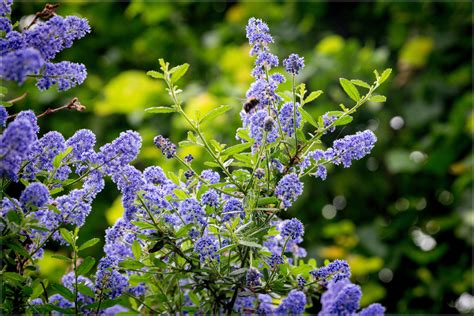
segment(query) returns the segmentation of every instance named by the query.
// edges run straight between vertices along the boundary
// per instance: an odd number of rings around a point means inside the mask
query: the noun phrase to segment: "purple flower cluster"
[[[24,210],[28,210],[32,207],[39,208],[43,206],[47,203],[50,198],[50,194],[48,189],[43,183],[35,182],[26,187],[23,191],[20,196],[20,202]]]
[[[359,309],[362,293],[359,286],[351,283],[347,278],[339,282],[332,281],[329,283],[327,291],[322,295],[321,300],[322,308],[319,314],[321,316],[328,316],[336,315],[340,316],[347,315],[357,315],[357,310]],[[370,316],[376,316],[384,315],[385,309],[382,305],[375,303],[360,311],[359,315]]]
[[[161,150],[163,155],[164,155],[169,159],[173,157],[176,153],[176,145],[169,140],[169,139],[162,136],[163,135],[159,135],[154,138],[154,142],[155,146]]]
[[[331,126],[332,123],[337,120],[337,116],[331,115],[329,113],[325,113],[322,117],[323,121],[323,128],[328,130],[324,132],[325,135],[327,131],[331,132],[331,133],[335,131],[336,127],[335,126]],[[330,126],[332,127],[329,127]]]
[[[366,130],[362,132],[358,132],[353,135],[349,135],[335,141],[332,148],[326,150],[325,155],[326,160],[331,160],[334,164],[338,165],[342,164],[346,168],[350,167],[353,160],[358,160],[369,154],[374,146],[377,139],[374,133],[370,130]]]
[[[259,279],[263,276],[262,275],[258,269],[252,267],[248,269],[246,277],[246,286],[251,289],[261,285],[261,280]]]
[[[291,206],[303,192],[303,183],[299,179],[297,175],[293,173],[284,176],[278,183],[275,189],[275,194],[278,199],[282,202],[284,207],[287,208],[291,207]]]
[[[330,280],[337,282],[346,279],[350,278],[351,275],[349,266],[347,262],[343,260],[335,260],[327,265],[312,271],[310,273],[319,283],[325,286]]]
[[[10,18],[6,16],[12,12],[10,8],[12,1],[2,2],[2,11],[0,15],[0,28],[6,33],[6,37],[0,39],[0,55],[2,59],[0,66],[0,78],[16,81],[21,85],[29,75],[38,75],[37,87],[42,90],[47,89],[57,83],[59,90],[67,90],[83,83],[87,75],[84,65],[65,61],[57,63],[50,62],[59,52],[72,46],[74,41],[83,37],[91,31],[87,20],[73,16],[62,17],[57,15],[44,22],[39,22],[22,32],[13,31]]]
[[[295,131],[295,118],[294,107],[293,102],[286,102],[282,107],[279,114],[279,118],[283,132],[287,134],[289,138],[294,135]],[[296,113],[296,128],[299,128],[301,124],[301,115],[298,109],[299,105],[297,102],[296,108],[297,106]]]
[[[7,126],[0,138],[0,176],[4,176],[14,181],[18,181],[18,173],[22,164],[26,158],[28,149],[32,143],[36,140],[38,129],[35,114],[31,111],[25,111],[17,115],[16,119]]]
[[[302,172],[303,172],[311,166],[311,161],[314,161],[315,165],[317,165],[316,170],[312,175],[323,180],[327,179],[327,170],[324,164],[330,162],[334,163],[336,165],[342,164],[346,169],[352,165],[352,161],[360,159],[369,154],[373,148],[377,139],[374,133],[370,130],[365,130],[365,131],[357,133],[353,135],[348,135],[341,139],[334,141],[333,147],[324,151],[319,149],[308,153],[299,166]]]
[[[304,233],[304,229],[303,225],[298,219],[294,218],[292,219],[283,221],[280,226],[280,233],[283,238],[286,239],[288,238],[292,240],[297,240],[303,237]]]
[[[293,75],[295,75],[299,74],[300,70],[305,66],[304,61],[304,57],[299,57],[299,55],[297,54],[291,54],[287,59],[283,60],[283,64],[287,72]]]
[[[61,91],[69,90],[69,89],[81,84],[86,80],[87,74],[86,68],[83,64],[64,61],[57,63],[46,63],[41,77],[37,83],[37,87],[41,90],[45,90],[49,89],[52,85],[58,84],[58,90]]]
[[[220,257],[217,253],[218,249],[218,244],[214,237],[210,236],[206,236],[199,238],[194,247],[194,251],[199,255],[200,262],[203,263],[215,260],[219,261]]]
[[[288,295],[277,308],[274,312],[278,315],[300,315],[304,312],[306,303],[307,302],[305,293],[295,289],[290,291]]]
[[[278,130],[274,120],[271,116],[268,115],[268,111],[264,110],[258,110],[250,119],[250,127],[249,136],[255,140],[253,149],[255,149],[264,143],[271,143],[275,142],[278,137]]]
[[[8,113],[4,106],[0,106],[0,127],[4,127],[6,126],[6,122],[8,117]]]
[[[222,212],[222,221],[228,221],[236,217],[236,216],[240,216],[242,220],[245,216],[244,208],[242,203],[239,199],[235,198],[231,198],[227,201],[226,201],[223,207]]]

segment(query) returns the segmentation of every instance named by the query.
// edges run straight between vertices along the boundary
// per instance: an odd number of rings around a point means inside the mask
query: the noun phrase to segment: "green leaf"
[[[265,197],[263,198],[259,198],[257,204],[259,206],[261,206],[271,204],[278,204],[279,200],[275,197]]]
[[[133,244],[132,245],[132,252],[134,256],[137,260],[139,260],[141,256],[141,246],[138,240],[134,240]]]
[[[71,232],[64,228],[60,228],[60,232],[62,236],[69,244],[73,245],[75,243],[74,240],[73,234]]]
[[[235,276],[243,274],[247,272],[248,270],[248,268],[240,268],[238,269],[233,271],[229,273],[229,276]]]
[[[77,268],[77,274],[80,275],[85,275],[91,270],[95,263],[95,259],[94,258],[89,256],[90,257],[85,258],[81,265]]]
[[[353,79],[349,81],[353,82],[352,83],[358,86],[364,87],[365,88],[369,89],[372,87],[369,84],[361,80],[357,79]]]
[[[314,91],[309,94],[306,98],[305,100],[304,98],[304,104],[308,103],[314,100],[320,96],[320,95],[324,93],[323,92],[322,90],[317,90],[319,91]]]
[[[386,102],[386,97],[382,95],[372,95],[374,96],[370,97],[369,101],[374,102]]]
[[[346,115],[347,116],[342,116],[335,121],[333,126],[337,126],[349,124],[351,121],[352,123],[353,118],[352,116]]]
[[[249,143],[242,143],[240,144],[239,144],[229,147],[221,152],[221,155],[224,156],[228,156],[236,154],[241,152],[249,148],[250,148],[251,144]]]
[[[4,101],[0,101],[0,106],[2,106],[6,108],[9,107],[10,107],[14,104],[12,102]]]
[[[254,248],[262,248],[262,245],[259,244],[255,242],[244,240],[240,240],[239,239],[238,244],[249,247]]]
[[[188,292],[188,296],[190,299],[194,304],[194,305],[199,306],[201,305],[201,301],[197,295],[192,291],[191,290]]]
[[[91,297],[95,297],[95,294],[93,290],[88,287],[84,284],[83,283],[79,283],[78,286],[78,291],[82,294]]]
[[[65,261],[69,263],[73,262],[71,261],[73,260],[68,257],[61,255],[53,255],[50,257],[60,260]]]
[[[130,259],[128,259],[119,263],[119,266],[125,269],[138,270],[144,267],[144,264],[139,261]]]
[[[189,68],[189,64],[186,63],[175,67],[170,70],[170,74],[172,74],[172,75],[171,79],[173,83],[175,83],[186,73]]]
[[[252,143],[252,138],[250,138],[248,133],[249,133],[247,129],[239,128],[237,130],[237,137],[246,141]]]
[[[64,190],[63,187],[57,187],[53,189],[50,191],[50,193],[52,196],[63,191]]]
[[[21,222],[21,218],[17,211],[12,210],[7,213],[7,218],[9,222],[14,222],[12,223],[20,224]]]
[[[59,168],[63,159],[73,150],[72,146],[69,146],[66,150],[60,153],[54,158],[53,163],[54,168]]]
[[[304,120],[309,123],[313,126],[317,128],[318,128],[318,124],[317,123],[311,115],[301,107],[299,107],[299,110]]]
[[[356,102],[360,100],[360,95],[357,89],[352,82],[344,78],[340,78],[340,83],[342,87],[349,97]]]
[[[79,251],[86,249],[93,246],[99,242],[101,240],[98,238],[95,238],[91,239],[82,244],[79,248]]]
[[[16,252],[24,257],[31,258],[29,254],[19,242],[15,240],[14,240],[10,242],[9,241],[8,246]]]
[[[136,226],[142,229],[156,229],[156,228],[153,224],[145,222],[139,221],[132,221],[131,223]]]
[[[392,70],[393,69],[389,68],[385,70],[384,70],[380,77],[379,82],[380,84],[387,80],[390,75],[392,71]]]
[[[50,286],[53,287],[51,288],[66,299],[70,301],[74,301],[74,294],[67,288],[62,285],[58,284],[54,284]]]
[[[30,299],[34,299],[40,296],[44,291],[43,287],[40,282],[40,279],[36,279],[32,284],[33,292],[30,297]]]
[[[221,166],[217,163],[211,161],[208,161],[204,162],[204,165],[211,167],[217,167]]]
[[[231,106],[227,105],[222,105],[208,112],[200,119],[199,123],[203,123],[206,121],[210,122],[220,115],[230,110],[231,108]]]
[[[174,189],[173,192],[180,200],[184,200],[184,199],[188,198],[188,197],[186,193],[186,192],[181,189]]]
[[[20,282],[23,281],[23,277],[19,274],[14,272],[4,272],[1,274],[0,275],[7,280]]]
[[[162,79],[164,78],[163,74],[157,71],[148,71],[146,74],[151,77],[157,79]]]
[[[169,113],[176,112],[176,109],[175,109],[171,107],[151,107],[146,109],[145,108],[145,112],[152,113]]]

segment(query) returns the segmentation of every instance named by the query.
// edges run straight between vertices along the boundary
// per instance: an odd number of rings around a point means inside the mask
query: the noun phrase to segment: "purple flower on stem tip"
[[[297,175],[293,173],[284,176],[278,183],[275,189],[275,194],[277,197],[283,204],[285,208],[291,207],[291,206],[303,192],[303,183],[299,179]]]

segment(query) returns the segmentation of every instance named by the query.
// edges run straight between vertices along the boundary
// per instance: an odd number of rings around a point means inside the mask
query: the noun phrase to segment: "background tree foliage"
[[[40,121],[42,131],[57,129],[69,138],[77,128],[91,128],[97,135],[99,145],[111,140],[121,131],[130,128],[138,130],[145,140],[140,159],[143,164],[158,163],[168,167],[174,162],[163,159],[151,140],[158,132],[177,140],[184,136],[184,122],[175,117],[147,115],[143,110],[151,106],[166,106],[171,104],[162,84],[147,77],[144,71],[156,68],[158,57],[164,57],[172,64],[190,63],[191,67],[185,79],[187,85],[185,111],[192,116],[197,111],[204,113],[221,104],[230,104],[234,110],[213,122],[213,137],[228,144],[233,139],[221,139],[240,124],[239,115],[250,78],[251,61],[243,29],[249,17],[254,16],[268,21],[278,42],[280,57],[296,51],[305,57],[307,66],[301,76],[311,90],[325,89],[326,93],[306,109],[316,115],[335,109],[334,104],[348,102],[335,77],[339,76],[372,79],[372,69],[394,68],[394,75],[380,92],[388,97],[388,103],[370,103],[355,116],[355,122],[340,132],[345,135],[367,127],[374,129],[379,140],[370,158],[358,162],[351,168],[330,170],[333,175],[326,181],[308,181],[306,193],[289,212],[288,217],[298,216],[306,225],[306,246],[310,255],[320,258],[346,258],[365,294],[362,305],[378,300],[392,313],[452,313],[462,309],[458,299],[462,293],[472,293],[473,275],[471,249],[473,242],[474,212],[472,202],[474,113],[472,109],[472,6],[471,2],[335,3],[287,2],[183,3],[133,1],[129,3],[66,3],[58,10],[61,15],[74,14],[89,18],[93,33],[62,53],[60,58],[85,63],[90,74],[83,85],[60,94],[52,90],[41,94],[33,88],[25,100],[15,105],[16,112],[37,103],[37,112],[65,103],[75,95],[89,108],[85,113],[63,112]],[[122,214],[120,198],[111,184],[98,198],[83,230],[83,236],[95,236],[104,230]],[[67,268],[47,253],[41,264],[41,273],[56,282]],[[16,3],[13,9],[13,21],[40,10],[44,4],[38,2]],[[198,163],[206,159],[205,152],[199,148],[187,147]],[[18,96],[34,82],[27,82],[23,87],[9,86],[10,96]],[[88,253],[98,258],[103,254],[96,246]]]

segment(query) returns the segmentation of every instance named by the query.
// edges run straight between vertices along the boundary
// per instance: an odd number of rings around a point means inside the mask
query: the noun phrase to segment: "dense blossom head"
[[[13,2],[13,0],[1,0],[0,3],[0,17],[4,17],[10,15],[11,13],[11,6]]]
[[[207,225],[206,214],[197,200],[193,198],[189,198],[180,202],[179,208],[179,212],[186,224],[193,223],[198,223],[201,225]]]
[[[64,18],[57,15],[45,22],[38,23],[25,32],[26,41],[29,46],[34,48],[41,52],[42,57],[46,60],[52,59],[63,49],[71,47],[74,40],[79,39],[83,37],[90,32],[90,27],[86,19],[82,19],[74,16],[68,16]]]
[[[207,170],[203,170],[200,175],[203,179],[209,182],[209,184],[215,184],[219,182],[220,181],[220,177],[219,173],[214,171],[210,169],[205,169]]]
[[[120,170],[120,168],[124,166],[134,160],[137,156],[141,147],[142,142],[141,137],[137,132],[129,130],[125,132],[120,133],[119,137],[112,142],[105,145],[101,147],[100,152],[104,165],[105,163],[104,170],[108,173],[114,173]]]
[[[282,130],[290,137],[294,136],[295,130],[295,115],[293,102],[286,102],[282,107],[279,114],[279,118],[281,125]],[[296,128],[299,128],[301,123],[301,115],[298,109],[298,104],[297,102],[296,117]]]
[[[44,61],[41,56],[39,52],[35,49],[31,48],[26,49],[13,51],[8,53],[2,57],[2,61],[0,64],[0,77],[7,80],[12,80],[17,82],[21,84],[25,81],[28,75],[38,74],[40,70],[44,65]]]
[[[210,236],[205,236],[203,237],[199,238],[194,247],[194,251],[198,254],[201,262],[203,263],[209,261],[215,260],[219,260],[220,257],[218,253],[217,255],[218,248],[218,244],[214,237]]]
[[[33,179],[39,171],[51,171],[54,169],[53,162],[54,158],[59,154],[65,150],[65,141],[63,135],[55,131],[52,131],[47,133],[42,137],[31,145],[28,152],[28,159],[29,163],[26,165],[25,172],[28,178]]]
[[[4,106],[0,106],[0,127],[4,127],[6,126],[7,116],[8,118],[8,113]]]
[[[164,155],[169,159],[173,157],[176,153],[176,145],[169,140],[169,139],[162,136],[163,135],[159,135],[154,138],[154,142],[155,146],[161,150],[163,155]]]
[[[20,197],[20,201],[24,210],[28,210],[32,207],[37,207],[37,208],[41,207],[47,203],[50,198],[50,194],[48,189],[43,183],[36,182],[27,186],[22,192]]]
[[[304,236],[304,229],[303,225],[298,219],[294,218],[292,219],[283,221],[280,226],[280,232],[281,236],[285,239],[289,238],[293,240],[296,240]]]
[[[210,189],[204,193],[201,197],[201,200],[202,204],[207,205],[211,207],[216,207],[220,204],[218,204],[218,199],[219,197],[215,189]]]
[[[222,219],[223,221],[227,221],[234,218],[239,215],[242,220],[245,216],[244,208],[242,202],[238,199],[234,198],[230,198],[224,205],[222,211]]]
[[[274,121],[272,117],[268,115],[268,111],[264,110],[260,110],[251,117],[250,122],[250,127],[249,136],[254,139],[254,146],[257,147],[265,143],[271,143],[275,142],[278,137],[278,130]]]
[[[58,84],[58,90],[63,91],[67,90],[83,83],[87,76],[87,72],[86,68],[83,64],[66,61],[64,61],[57,63],[46,62],[42,75],[38,80],[36,86],[41,90],[45,90],[49,89],[52,85]]]
[[[347,315],[353,315],[359,308],[359,304],[362,294],[359,286],[352,284],[347,278],[337,283],[333,281],[329,283],[327,291],[321,296],[321,300],[322,308],[318,316]]]
[[[273,39],[269,32],[270,31],[268,25],[260,19],[250,18],[247,25],[246,30],[246,36],[250,44],[253,48],[251,52],[251,56],[261,51],[266,46],[271,43],[273,43]]]
[[[291,315],[301,315],[304,311],[306,303],[306,297],[303,291],[296,290],[291,290],[287,297],[285,298],[275,311],[278,315],[282,314]]]
[[[261,285],[261,280],[259,279],[263,276],[262,275],[258,269],[252,267],[248,269],[246,277],[246,286],[249,288],[254,288]]]
[[[299,57],[299,55],[297,54],[291,54],[287,59],[283,60],[283,64],[287,72],[293,75],[297,75],[301,69],[305,66],[304,61],[304,57]]]
[[[374,133],[370,129],[362,132],[358,132],[353,135],[349,135],[335,141],[332,148],[331,157],[327,157],[326,159],[332,159],[334,164],[338,165],[341,164],[346,168],[351,166],[353,160],[358,160],[369,154],[374,146],[377,139]]]
[[[333,124],[333,126],[330,126],[336,121],[338,117],[333,115],[328,114],[330,113],[326,113],[322,116],[323,122],[323,128],[328,130],[324,132],[324,135],[327,131],[331,132],[334,132],[336,128]]]
[[[365,308],[360,311],[359,316],[383,316],[385,313],[385,307],[378,303],[374,303]]]
[[[26,157],[26,155],[30,146],[36,139],[36,131],[37,127],[36,122],[36,118],[33,113],[33,119],[29,116],[27,112],[21,112],[14,121],[9,124],[0,137],[0,176],[5,176],[13,181],[17,181],[20,168],[22,163]]]
[[[56,199],[57,207],[61,212],[64,222],[72,224],[76,226],[81,227],[85,222],[86,217],[88,216],[91,210],[91,203],[92,201],[88,195],[91,193],[84,189],[75,189],[68,194],[60,197]]]
[[[266,294],[259,294],[258,297],[259,304],[257,309],[256,312],[258,315],[273,315],[273,308],[272,299],[270,295]]]
[[[82,154],[88,152],[92,150],[96,142],[96,138],[95,134],[91,131],[86,129],[79,130],[72,136],[66,141],[66,146],[72,147],[72,153],[75,159],[79,160],[82,158]]]
[[[284,176],[278,183],[275,189],[275,194],[277,197],[283,204],[286,209],[291,206],[303,192],[303,183],[299,179],[297,175],[293,173]]]
[[[343,260],[334,260],[334,261],[325,266],[319,268],[310,272],[311,274],[320,284],[325,285],[327,284],[329,280],[333,280],[335,282],[350,278],[351,274],[350,272],[350,268],[347,262]]]

